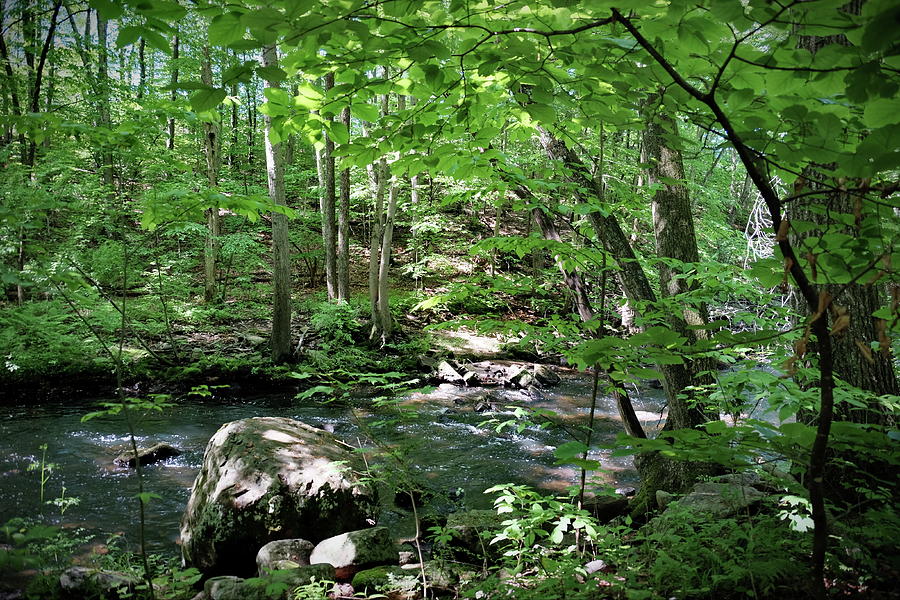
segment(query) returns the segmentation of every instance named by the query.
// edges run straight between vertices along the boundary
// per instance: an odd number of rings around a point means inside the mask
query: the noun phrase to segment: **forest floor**
[[[351,246],[351,300],[342,309],[326,301],[319,264],[296,263],[291,332],[295,360],[285,365],[272,365],[268,358],[271,329],[271,280],[267,270],[225,273],[225,298],[206,305],[202,299],[201,265],[197,264],[187,289],[164,297],[148,277],[124,297],[112,290],[98,290],[93,299],[74,303],[51,299],[13,307],[1,329],[10,350],[0,374],[0,397],[9,402],[39,399],[112,395],[117,381],[107,348],[117,354],[121,337],[124,380],[130,394],[154,392],[182,393],[194,386],[253,384],[256,389],[298,387],[297,371],[304,373],[304,385],[316,385],[315,373],[326,375],[392,371],[418,372],[423,353],[492,358],[510,356],[503,343],[515,340],[512,336],[478,330],[466,324],[468,318],[486,316],[500,323],[513,319],[528,322],[538,317],[527,300],[490,288],[491,273],[500,275],[511,266],[500,256],[470,251],[475,241],[498,230],[493,211],[453,215],[440,237],[414,250],[409,228],[397,228],[392,262],[391,299],[397,334],[384,347],[368,339],[368,247]],[[519,212],[505,216],[499,234],[525,234],[526,221]],[[435,307],[421,309],[420,302],[443,295],[449,298]],[[119,308],[126,307],[130,322],[122,336]],[[430,330],[444,321],[457,321],[452,327]],[[457,285],[468,286],[466,294],[453,295]],[[97,329],[106,339],[97,339]]]

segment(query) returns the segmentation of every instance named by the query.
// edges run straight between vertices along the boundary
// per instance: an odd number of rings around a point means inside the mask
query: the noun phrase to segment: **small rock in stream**
[[[167,443],[158,443],[148,447],[137,449],[137,458],[142,466],[160,462],[169,458],[181,455],[182,451]],[[137,462],[134,454],[130,449],[118,455],[113,462],[120,467],[135,467]]]

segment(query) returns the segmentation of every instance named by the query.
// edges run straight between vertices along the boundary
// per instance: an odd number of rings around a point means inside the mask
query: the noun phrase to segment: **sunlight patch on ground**
[[[432,332],[434,343],[437,348],[444,349],[458,355],[492,357],[502,354],[501,346],[507,341],[503,338],[498,336],[490,336],[478,334],[464,329],[456,330],[440,330]]]

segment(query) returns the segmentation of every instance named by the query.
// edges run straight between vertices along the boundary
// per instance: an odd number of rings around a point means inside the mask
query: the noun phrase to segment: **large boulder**
[[[373,523],[378,507],[375,491],[360,482],[355,455],[331,434],[292,419],[276,417],[257,417],[230,422],[222,426],[208,443],[201,469],[195,481],[181,525],[182,556],[186,566],[194,566],[209,575],[224,574],[251,576],[256,570],[255,556],[260,547],[276,539],[301,538],[314,543],[346,531],[359,529]]]

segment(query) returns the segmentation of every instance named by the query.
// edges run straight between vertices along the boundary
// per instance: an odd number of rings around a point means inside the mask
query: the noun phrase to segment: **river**
[[[286,416],[332,431],[350,445],[372,446],[371,437],[377,438],[379,446],[396,448],[420,479],[439,491],[462,490],[464,505],[480,508],[490,507],[491,498],[483,494],[484,489],[499,482],[523,483],[547,490],[561,491],[578,480],[575,469],[556,465],[552,450],[572,437],[569,431],[586,422],[590,404],[591,379],[581,374],[565,372],[562,383],[535,399],[515,390],[490,390],[443,385],[431,392],[410,394],[400,401],[408,417],[382,426],[378,423],[396,418],[396,408],[379,408],[366,399],[348,404],[297,403],[291,394],[200,401],[185,400],[162,412],[143,415],[135,426],[139,445],[167,442],[183,450],[183,455],[144,468],[145,490],[160,496],[150,502],[147,512],[147,540],[150,550],[170,554],[176,552],[179,522],[208,440],[224,422],[255,416]],[[122,417],[104,417],[82,422],[81,417],[96,408],[96,401],[74,400],[65,404],[0,406],[0,525],[13,517],[43,516],[44,520],[88,530],[102,537],[121,532],[132,545],[138,532],[135,472],[114,467],[112,460],[128,441],[127,429]],[[511,405],[553,410],[564,427],[495,431],[495,422],[512,419]],[[604,471],[596,479],[613,486],[634,485],[638,479],[630,458],[612,458],[609,451],[597,451],[592,457],[601,461]],[[600,397],[594,439],[600,444],[613,440],[621,428],[612,398]],[[646,425],[655,424],[662,402],[661,391],[643,390],[632,399]],[[386,496],[382,522],[403,528],[406,515],[393,507]],[[44,487],[45,505],[40,503],[41,475],[39,468],[43,443],[47,445],[46,462],[53,465]],[[64,513],[46,501],[59,497],[65,486],[65,496],[80,499]]]

